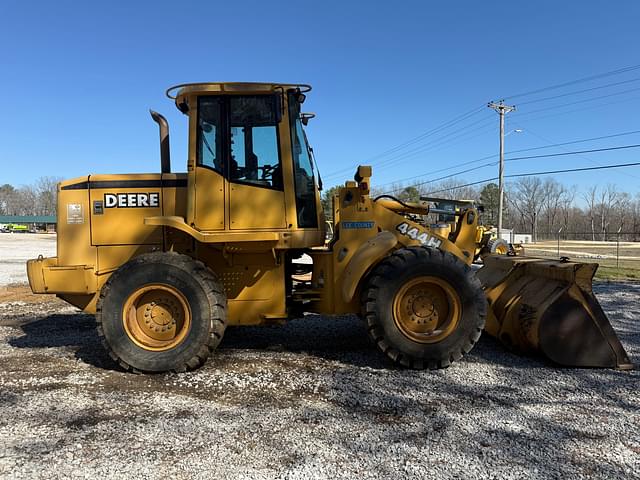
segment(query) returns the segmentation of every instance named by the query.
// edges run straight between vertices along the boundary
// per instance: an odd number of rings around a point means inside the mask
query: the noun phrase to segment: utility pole
[[[498,112],[500,119],[500,145],[499,178],[499,195],[498,218],[498,238],[501,238],[502,232],[503,205],[504,191],[504,115],[516,109],[516,106],[509,106],[504,104],[504,99],[499,102],[490,102],[487,106]]]

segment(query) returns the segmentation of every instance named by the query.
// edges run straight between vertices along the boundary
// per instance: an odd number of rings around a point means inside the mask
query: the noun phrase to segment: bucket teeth
[[[566,261],[521,257],[489,256],[484,258],[484,265],[477,273],[487,296],[492,312],[489,316],[485,330],[509,348],[524,354],[538,353],[561,365],[567,366],[629,369],[633,367],[621,343],[592,291],[592,280],[598,265]]]

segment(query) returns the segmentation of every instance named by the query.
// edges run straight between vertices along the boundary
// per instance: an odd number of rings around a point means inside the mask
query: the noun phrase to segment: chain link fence
[[[595,277],[604,280],[640,280],[640,240],[637,233],[624,232],[602,233],[595,233],[596,240],[591,232],[568,232],[560,231],[555,234],[555,238],[538,239],[535,243],[523,243],[526,256],[557,258],[567,257],[573,261],[595,263],[601,265]]]

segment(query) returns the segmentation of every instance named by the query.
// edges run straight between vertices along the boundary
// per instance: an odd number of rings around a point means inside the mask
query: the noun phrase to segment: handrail
[[[305,84],[270,83],[268,82],[196,82],[194,83],[185,83],[172,86],[165,91],[165,95],[172,100],[176,100],[178,93],[172,94],[173,91],[186,87],[205,86],[220,86],[229,85],[252,86],[260,86],[273,85],[274,89],[280,87],[280,88],[284,87],[299,88],[301,93],[305,93],[311,91],[311,85]]]

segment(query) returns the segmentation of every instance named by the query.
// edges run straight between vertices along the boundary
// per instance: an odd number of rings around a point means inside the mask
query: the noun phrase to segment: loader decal
[[[419,229],[415,227],[411,227],[408,223],[404,222],[396,226],[396,230],[397,230],[404,235],[414,240],[417,240],[423,245],[431,247],[438,248],[441,246],[442,242],[441,240],[424,232],[420,233]]]
[[[347,229],[370,229],[374,228],[375,223],[370,221],[362,221],[358,222],[341,222],[342,228]]]
[[[151,193],[124,193],[116,194],[108,193],[104,194],[104,208],[155,208],[159,207],[159,192],[153,192]]]

